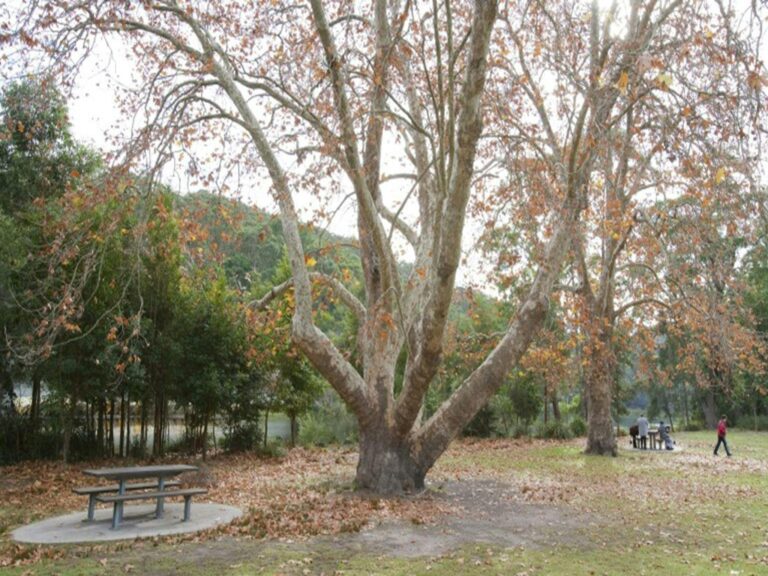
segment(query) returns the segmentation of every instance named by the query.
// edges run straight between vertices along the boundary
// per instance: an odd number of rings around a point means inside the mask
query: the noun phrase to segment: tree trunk
[[[100,398],[98,401],[97,430],[97,442],[99,455],[103,457],[104,451],[104,416],[105,408],[104,399]]]
[[[298,432],[298,422],[296,414],[292,414],[290,417],[290,443],[291,447],[295,447],[296,443],[296,440]]]
[[[202,434],[202,456],[204,462],[207,458],[207,441],[208,433],[209,415],[206,413],[204,417],[204,422]]]
[[[119,457],[123,458],[125,455],[125,426],[126,418],[125,395],[124,389],[121,395],[120,406],[120,417],[119,421],[120,425],[119,436]]]
[[[589,365],[587,370],[586,387],[589,408],[588,423],[588,439],[585,453],[592,454],[617,456],[617,446],[611,418],[611,411],[614,368],[614,359],[610,335],[607,331],[603,331],[593,339],[589,356]]]
[[[710,429],[716,429],[718,421],[717,408],[713,388],[710,386],[704,393],[701,404],[705,420],[706,427]]]
[[[30,419],[31,429],[33,433],[37,432],[39,427],[40,408],[41,398],[41,378],[35,369],[32,374],[32,392],[30,412]]]
[[[263,446],[265,450],[267,448],[268,430],[268,423],[269,411],[267,408],[264,413],[264,429]]]
[[[561,414],[559,406],[559,401],[556,389],[552,394],[551,399],[552,408],[554,417],[557,422],[560,422],[561,418]]]
[[[153,440],[153,448],[152,453],[154,457],[162,456],[164,449],[165,412],[165,400],[163,392],[158,389],[155,399],[154,421]]]
[[[71,439],[75,416],[76,408],[76,402],[74,398],[70,398],[70,404],[65,413],[64,420],[64,430],[62,450],[62,459],[65,464],[68,463],[70,454]]]
[[[140,450],[142,458],[146,456],[148,433],[148,413],[146,399],[142,399],[141,403],[140,422]]]
[[[107,453],[110,457],[114,457],[114,449],[115,445],[114,438],[115,416],[115,412],[116,404],[115,399],[113,396],[110,400],[110,415],[109,420],[108,441],[109,445]]]
[[[405,442],[395,437],[383,426],[376,426],[360,431],[359,448],[360,452],[355,482],[358,488],[384,494],[393,494],[418,491],[424,489],[424,481],[428,468],[422,466],[413,458],[409,445]]]
[[[125,411],[125,457],[130,457],[131,434],[130,429],[131,422],[130,399],[130,395],[126,390],[125,397],[126,408]]]

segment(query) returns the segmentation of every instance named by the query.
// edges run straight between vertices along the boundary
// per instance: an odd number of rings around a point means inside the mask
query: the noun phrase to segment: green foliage
[[[49,198],[61,195],[67,190],[80,184],[83,178],[92,173],[98,164],[97,157],[84,147],[77,144],[71,136],[66,103],[55,85],[51,81],[35,78],[7,85],[0,98],[0,207],[10,213],[15,213],[37,198]]]
[[[260,453],[264,456],[274,458],[281,458],[286,455],[286,451],[285,446],[282,441],[278,440],[269,440],[266,445],[260,448]]]
[[[485,438],[491,437],[495,432],[495,416],[494,411],[491,406],[485,406],[478,412],[470,423],[464,428],[463,433],[465,436]]]
[[[530,433],[530,424],[521,422],[514,424],[508,434],[511,437],[516,439],[528,437]]]
[[[586,436],[587,432],[587,425],[583,418],[577,416],[571,421],[570,426],[570,431],[574,437],[581,437]]]
[[[348,444],[356,441],[358,432],[356,419],[347,409],[335,393],[327,389],[322,396],[316,403],[312,411],[300,418],[299,441],[302,445],[310,445],[325,446],[335,444]]]
[[[223,442],[223,446],[226,451],[233,453],[251,451],[259,449],[261,445],[262,437],[261,426],[255,421],[247,420],[237,422],[237,424],[228,428],[225,432],[225,436]]]
[[[224,441],[223,445],[226,451],[239,452],[257,449],[261,445],[262,435],[259,419],[261,404],[261,395],[264,384],[262,373],[251,366],[245,374],[240,374],[225,390],[225,397],[223,401],[223,409],[225,420]]]
[[[704,424],[699,421],[690,421],[689,423],[682,426],[680,430],[694,432],[704,430],[705,428]]]
[[[526,424],[530,424],[536,417],[542,409],[543,403],[541,388],[532,373],[519,371],[512,375],[508,393],[512,403],[513,412],[517,418]]]
[[[546,423],[541,422],[536,428],[535,433],[535,437],[545,439],[568,439],[573,436],[572,431],[568,425],[562,420],[552,420]]]

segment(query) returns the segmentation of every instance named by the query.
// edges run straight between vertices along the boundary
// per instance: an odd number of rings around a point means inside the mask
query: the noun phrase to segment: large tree
[[[314,0],[306,3],[156,0],[138,3],[104,0],[92,2],[50,2],[42,13],[18,20],[30,24],[18,38],[41,47],[66,69],[100,35],[120,35],[144,82],[126,106],[148,124],[133,144],[152,150],[154,158],[166,159],[178,151],[194,157],[200,141],[223,142],[220,152],[203,151],[216,163],[191,162],[191,172],[209,182],[219,182],[214,168],[251,169],[267,180],[279,209],[293,279],[269,294],[276,295],[291,289],[294,299],[293,338],[318,371],[330,382],[358,418],[361,448],[356,480],[361,487],[389,493],[423,487],[425,475],[455,436],[489,400],[540,329],[587,194],[601,138],[622,88],[622,70],[638,58],[635,44],[607,42],[611,18],[594,4],[573,6],[585,22],[583,37],[562,40],[589,44],[589,65],[574,107],[578,121],[563,141],[551,142],[546,153],[559,156],[556,190],[531,187],[533,199],[549,192],[558,200],[549,204],[532,277],[503,336],[488,355],[428,420],[421,418],[424,399],[441,363],[447,320],[462,255],[462,239],[471,196],[501,182],[477,158],[494,152],[494,144],[510,140],[483,125],[495,126],[497,107],[492,107],[506,92],[491,92],[490,86],[526,86],[526,77],[511,78],[498,59],[506,50],[536,50],[531,14],[540,22],[545,3],[531,2],[503,7],[505,34],[497,19],[497,0],[454,1],[376,0],[370,4]],[[339,280],[310,270],[315,259],[304,254],[296,204],[317,199],[325,206],[346,194],[354,199],[366,296],[361,302]],[[329,284],[358,317],[357,366],[314,324],[312,281]],[[677,3],[636,3],[641,33],[652,36]],[[403,279],[396,258],[401,245],[409,244],[414,264]],[[395,392],[396,364],[403,350],[407,357],[401,391]],[[239,153],[233,153],[235,126],[242,131]],[[532,121],[544,131],[552,130],[543,116]],[[517,169],[500,162],[502,172]],[[125,158],[137,158],[135,148]]]
[[[700,204],[699,215],[705,218],[723,206],[713,201],[725,189],[725,175],[728,170],[732,204],[746,204],[755,161],[751,137],[756,131],[754,112],[759,109],[759,94],[750,83],[756,64],[747,42],[735,32],[735,15],[706,2],[671,1],[663,4],[636,2],[606,4],[602,28],[597,26],[598,18],[585,19],[572,2],[548,2],[533,7],[529,21],[539,36],[536,45],[525,45],[526,30],[507,22],[508,44],[517,49],[502,59],[510,77],[526,79],[508,91],[517,97],[499,101],[500,121],[521,138],[503,149],[517,168],[506,189],[500,188],[484,202],[501,206],[496,218],[488,222],[488,236],[495,244],[508,227],[517,233],[510,238],[518,251],[527,247],[528,253],[515,257],[502,250],[501,262],[527,261],[541,247],[540,226],[549,204],[560,201],[557,193],[535,193],[539,190],[567,190],[571,186],[573,158],[586,157],[579,165],[590,185],[582,194],[586,206],[573,251],[569,272],[562,283],[564,308],[570,313],[570,324],[579,330],[589,426],[587,452],[602,454],[617,453],[611,418],[619,365],[616,353],[622,336],[634,334],[632,348],[638,348],[638,332],[652,330],[657,309],[666,314],[684,298],[660,277],[675,268],[663,246],[674,243],[694,260],[704,252],[703,244],[678,226],[672,239],[669,225],[660,233],[659,222],[668,222],[671,200],[691,197]],[[593,125],[584,132],[584,101]],[[593,91],[585,90],[596,74],[599,80]],[[502,278],[510,267],[501,266]],[[653,349],[653,337],[645,339]]]

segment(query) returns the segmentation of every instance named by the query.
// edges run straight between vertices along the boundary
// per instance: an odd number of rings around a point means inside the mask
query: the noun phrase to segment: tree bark
[[[116,402],[114,396],[110,400],[110,415],[109,420],[108,441],[109,445],[107,453],[110,457],[114,456],[114,450],[115,446],[114,437],[115,415]]]
[[[207,442],[208,432],[209,416],[207,412],[204,417],[204,421],[202,435],[202,456],[204,462],[207,458]]]
[[[705,424],[708,429],[716,429],[718,421],[717,407],[713,388],[710,386],[703,395],[701,405],[705,420]]]
[[[268,434],[268,428],[269,410],[265,408],[264,415],[264,427],[263,444],[263,448],[266,449],[267,448]]]
[[[586,378],[586,389],[589,405],[587,446],[585,452],[589,454],[617,456],[617,442],[612,424],[611,411],[613,385],[615,370],[615,361],[609,329],[600,327],[590,343],[589,363]]]
[[[291,447],[295,447],[298,433],[298,420],[296,414],[290,414],[290,443]]]
[[[383,494],[393,494],[423,490],[425,477],[428,469],[420,464],[413,455],[409,443],[392,432],[383,425],[376,425],[360,431],[359,448],[360,452],[356,476],[356,485],[360,488]]]
[[[104,448],[105,444],[104,439],[104,423],[105,407],[105,403],[103,398],[99,398],[98,403],[97,428],[97,444],[100,457],[104,455]]]
[[[119,457],[123,458],[125,455],[125,435],[126,413],[125,399],[126,399],[125,391],[123,391],[121,395],[120,406],[120,415],[119,422],[120,420],[119,443]]]
[[[147,403],[146,399],[142,399],[141,403],[140,424],[140,448],[141,456],[145,457],[146,455],[148,439],[148,416]]]
[[[556,421],[560,422],[561,418],[561,414],[559,406],[559,400],[557,390],[554,390],[552,393],[551,400],[553,415]]]
[[[32,394],[30,412],[30,423],[32,432],[37,433],[39,426],[40,413],[41,393],[41,378],[37,370],[32,371]]]
[[[76,411],[76,401],[72,396],[69,400],[69,405],[65,411],[64,420],[64,432],[62,450],[62,460],[66,465],[69,461],[70,456],[71,440]]]
[[[162,390],[157,390],[155,395],[154,412],[153,448],[152,453],[154,457],[162,456],[164,449],[165,414],[165,409],[166,401]]]
[[[125,457],[130,457],[131,436],[131,432],[130,428],[131,424],[130,394],[127,390],[126,390],[125,397],[126,405],[125,418],[126,422],[125,427],[126,431],[125,440]]]

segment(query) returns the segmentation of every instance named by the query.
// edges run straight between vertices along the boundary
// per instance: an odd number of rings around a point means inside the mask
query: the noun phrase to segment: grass
[[[619,458],[586,457],[581,452],[583,440],[570,442],[488,441],[458,444],[441,460],[431,476],[436,479],[492,480],[509,485],[532,504],[577,511],[589,520],[574,528],[574,538],[507,548],[476,541],[436,557],[406,558],[355,551],[343,545],[345,536],[292,542],[219,536],[220,541],[184,542],[162,541],[118,546],[27,549],[37,559],[17,567],[0,568],[0,574],[74,575],[79,574],[304,574],[429,574],[608,575],[677,574],[742,576],[768,574],[768,433],[733,430],[728,434],[734,458],[712,457],[713,432],[678,433],[675,437],[682,451],[653,453],[622,450]],[[0,527],[16,525],[23,516],[17,510],[0,504]],[[621,438],[621,446],[626,447],[629,439]]]

